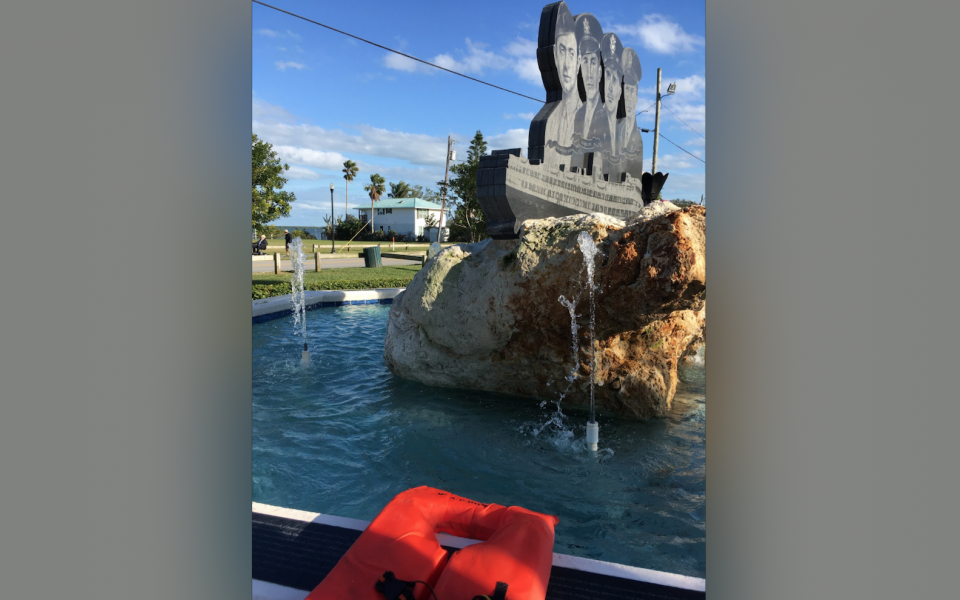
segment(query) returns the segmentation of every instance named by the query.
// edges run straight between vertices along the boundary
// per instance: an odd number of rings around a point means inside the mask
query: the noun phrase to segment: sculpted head
[[[558,73],[565,98],[573,95],[576,89],[579,55],[576,34],[573,17],[565,4],[561,4],[556,25],[556,40],[554,51]]]
[[[610,113],[616,113],[618,109],[622,92],[622,86],[623,78],[621,64],[621,57],[623,50],[622,44],[616,35],[612,33],[606,33],[601,40],[601,51],[604,69],[604,95],[605,109]]]
[[[637,97],[638,85],[641,75],[641,68],[639,59],[634,49],[630,48],[625,48],[622,55],[623,83],[623,92],[627,115],[629,116],[635,112],[638,99]]]
[[[602,30],[598,21],[592,14],[586,13],[577,16],[575,20],[580,60],[580,74],[587,101],[595,101],[599,94],[602,74],[602,62],[598,38],[602,36]]]

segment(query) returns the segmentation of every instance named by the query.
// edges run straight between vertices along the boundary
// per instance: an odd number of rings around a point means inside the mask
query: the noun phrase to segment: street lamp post
[[[330,185],[331,199],[331,236],[332,248],[331,253],[335,253],[335,227],[334,204],[334,185],[332,182]]]

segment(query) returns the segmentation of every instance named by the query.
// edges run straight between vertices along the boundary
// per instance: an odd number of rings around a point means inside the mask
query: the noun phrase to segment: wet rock
[[[597,363],[595,399],[598,410],[643,418],[663,415],[669,410],[677,385],[677,363],[702,342],[705,325],[705,207],[697,206],[679,209],[668,203],[655,203],[627,222],[600,214],[526,221],[519,240],[492,240],[449,247],[432,259],[391,306],[384,349],[385,362],[395,375],[433,385],[479,389],[552,400],[568,385],[564,379],[574,371],[578,374],[563,405],[589,405],[589,300],[582,254],[576,243],[580,231],[588,231],[602,254],[596,261],[595,283]],[[577,342],[572,341],[570,315],[557,298],[575,299],[579,292]]]

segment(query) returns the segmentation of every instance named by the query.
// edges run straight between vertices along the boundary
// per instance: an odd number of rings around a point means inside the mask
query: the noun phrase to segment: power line
[[[667,138],[661,133],[658,135],[664,139],[691,156],[699,160],[705,164],[705,161],[681,147]]]
[[[497,89],[542,103],[545,101],[533,97],[498,86],[440,66],[384,46],[371,41],[299,15],[262,2],[258,0],[252,0],[252,2],[292,16],[350,37],[416,61],[448,72],[471,80]]]
[[[688,124],[684,121],[673,111],[667,106],[665,105],[661,105],[673,114],[679,120],[695,133],[699,134],[705,140],[705,136],[694,129]]]
[[[655,100],[652,104],[645,109],[634,114],[637,116],[642,113],[645,112],[657,104]]]

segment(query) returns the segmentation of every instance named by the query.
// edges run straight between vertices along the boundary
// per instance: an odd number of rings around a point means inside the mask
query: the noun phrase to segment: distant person
[[[289,255],[289,251],[290,245],[292,242],[292,237],[289,231],[290,230],[285,229],[284,231],[285,235],[285,242],[286,254]]]
[[[265,235],[261,235],[258,242],[253,243],[253,254],[258,255],[263,254],[267,247],[267,240]]]

